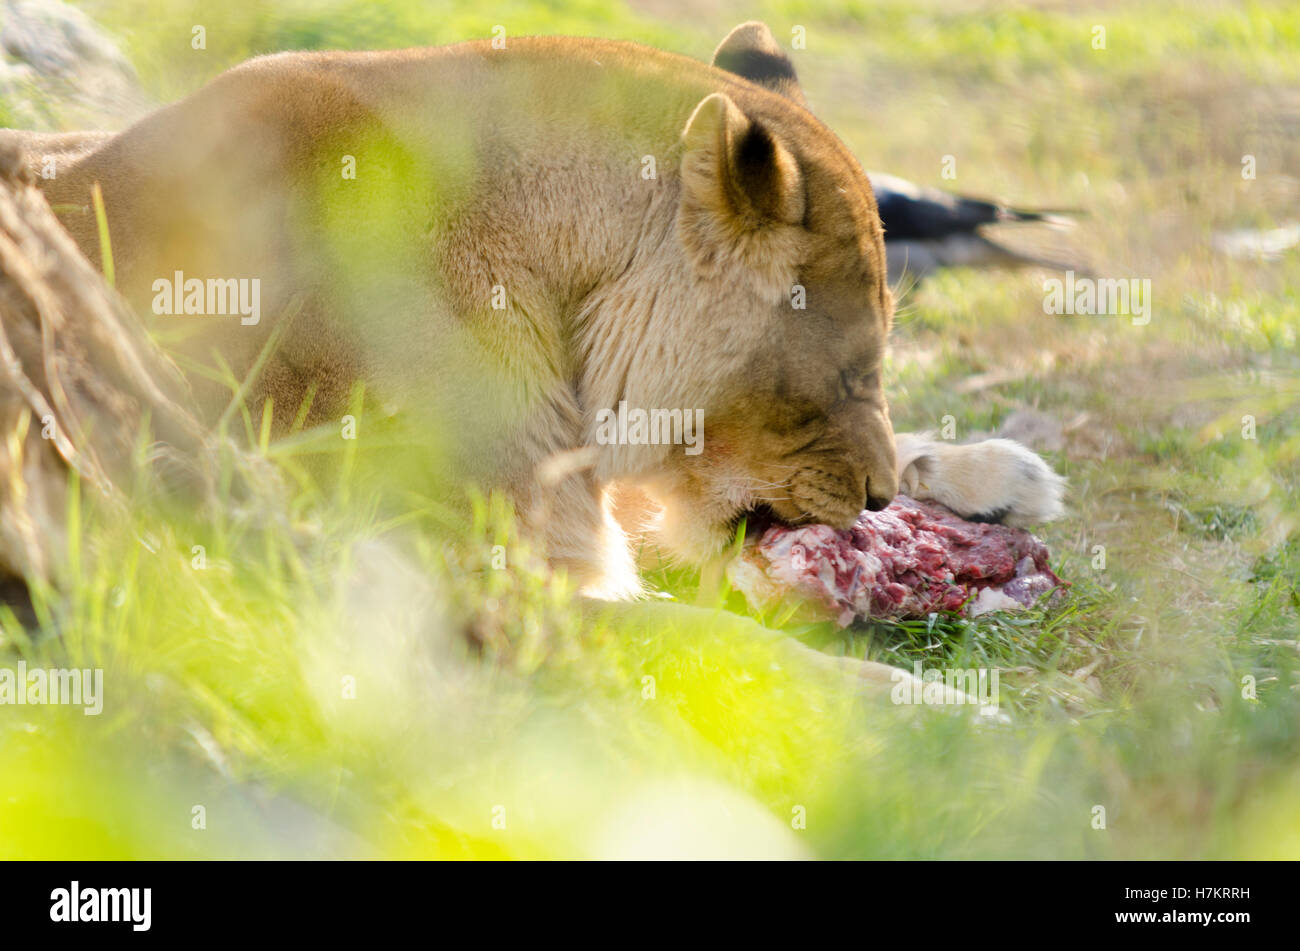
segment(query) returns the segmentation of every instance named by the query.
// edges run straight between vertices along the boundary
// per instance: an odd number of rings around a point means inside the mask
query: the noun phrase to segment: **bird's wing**
[[[949,193],[936,188],[921,186],[896,176],[870,171],[869,177],[876,199],[887,240],[941,240],[955,234],[972,234],[983,225],[1010,222],[1037,222],[1058,226],[1070,224],[1065,212],[1015,209],[985,200]]]

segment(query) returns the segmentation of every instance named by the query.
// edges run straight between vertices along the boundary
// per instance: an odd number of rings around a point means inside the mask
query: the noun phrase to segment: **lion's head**
[[[847,528],[864,507],[877,510],[888,504],[898,489],[893,435],[880,372],[893,313],[880,221],[867,177],[847,148],[806,110],[790,64],[764,25],[751,23],[735,29],[718,49],[713,63],[752,82],[717,76],[721,89],[698,104],[684,129],[674,236],[658,263],[653,347],[643,346],[621,389],[648,404],[703,408],[704,433],[699,453],[664,452],[642,483],[662,508],[662,542],[690,558],[716,553],[732,537],[740,517],[757,512],[791,523],[816,522]],[[666,261],[671,251],[682,263]]]

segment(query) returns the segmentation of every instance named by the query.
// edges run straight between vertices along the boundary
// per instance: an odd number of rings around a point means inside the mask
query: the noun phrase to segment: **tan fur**
[[[112,133],[97,131],[85,131],[58,133],[33,132],[18,130],[0,130],[0,141],[7,145],[15,146],[25,158],[25,164],[32,175],[39,179],[55,177],[71,163],[112,137]]]
[[[805,109],[792,72],[762,84],[686,58],[631,44],[573,38],[522,38],[494,50],[488,42],[380,53],[288,53],[251,60],[115,136],[28,143],[33,152],[64,145],[58,176],[41,184],[88,256],[100,251],[88,195],[94,181],[104,189],[119,289],[148,314],[155,280],[173,276],[261,279],[263,318],[255,327],[215,317],[156,317],[183,355],[211,365],[214,351],[242,379],[277,328],[284,329],[277,349],[245,396],[255,408],[268,396],[282,430],[313,392],[308,422],[337,419],[357,378],[379,402],[408,409],[447,434],[457,472],[480,483],[510,488],[523,510],[542,520],[551,558],[594,585],[604,573],[616,594],[635,590],[627,548],[605,492],[618,481],[639,484],[659,505],[662,544],[696,560],[721,550],[736,516],[762,502],[786,520],[848,526],[864,505],[883,506],[898,490],[899,471],[880,369],[892,316],[880,223],[867,178],[846,147]],[[680,445],[598,445],[597,411],[631,406],[704,410],[703,452],[689,456]],[[764,56],[783,55],[762,24],[745,24],[718,49],[745,64],[745,44],[757,44]],[[230,391],[195,379],[210,415],[221,413]],[[928,482],[943,487],[949,455],[935,454]],[[356,158],[356,179],[339,174],[347,156]],[[796,284],[806,297],[806,310],[792,307]],[[583,465],[554,467],[586,449]],[[491,307],[497,287],[505,291],[505,310]]]

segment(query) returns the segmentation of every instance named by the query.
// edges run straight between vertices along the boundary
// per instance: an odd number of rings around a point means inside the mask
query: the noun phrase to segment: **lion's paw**
[[[939,442],[923,436],[905,434],[897,436],[900,491],[916,499],[936,501],[971,521],[996,522],[1021,528],[1052,520],[1062,515],[1065,480],[1040,456],[1014,440],[998,438],[962,445]]]

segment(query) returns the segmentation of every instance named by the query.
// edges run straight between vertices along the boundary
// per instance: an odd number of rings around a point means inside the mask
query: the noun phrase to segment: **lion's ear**
[[[778,43],[768,27],[760,21],[749,21],[734,28],[713,53],[712,65],[769,89],[803,106],[807,105],[792,62]]]
[[[683,137],[685,146],[682,164],[684,198],[698,203],[704,211],[711,213],[725,230],[737,236],[773,225],[800,223],[804,212],[804,185],[797,161],[764,124],[747,118],[726,94],[714,93],[699,103],[687,124]]]
[[[684,131],[684,152],[681,165],[682,195],[679,215],[680,235],[702,270],[722,277],[728,270],[728,261],[742,266],[757,278],[763,293],[786,294],[799,257],[805,201],[803,175],[795,158],[764,124],[746,116],[726,94],[716,93],[699,102]]]

